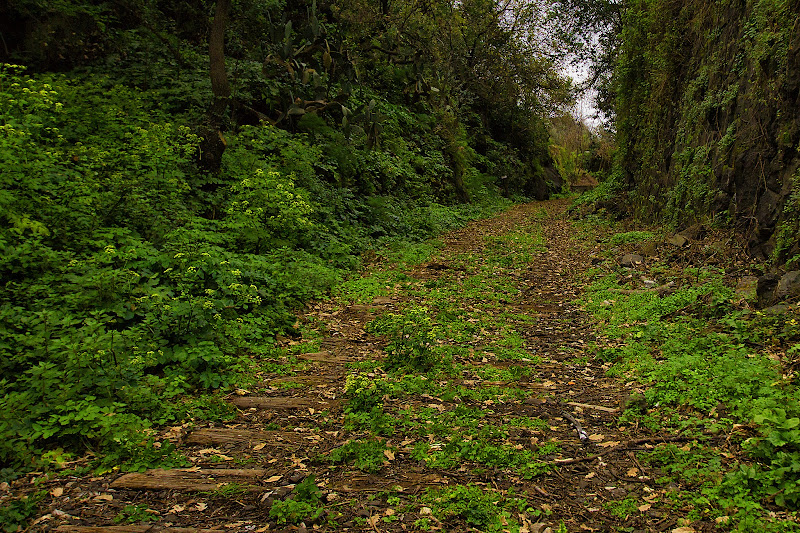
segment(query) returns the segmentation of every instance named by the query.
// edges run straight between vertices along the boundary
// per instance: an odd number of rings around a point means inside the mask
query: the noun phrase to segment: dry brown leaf
[[[594,434],[589,436],[589,439],[596,442],[601,441],[605,438],[605,436],[600,434]]]
[[[56,498],[62,496],[65,490],[61,487],[56,487],[51,491],[51,495]]]
[[[207,449],[202,449],[197,452],[201,455],[217,454],[221,453],[217,449],[213,448],[205,448]]]
[[[387,449],[383,452],[385,457],[390,461],[396,460],[395,459],[395,454],[391,450]]]
[[[638,476],[639,472],[638,468],[632,467],[634,468],[630,468],[627,472],[627,476],[630,477],[634,477]]]
[[[639,505],[638,510],[641,512],[645,512],[649,510],[652,506],[651,504],[644,504],[640,506]]]
[[[255,445],[253,448],[254,451],[259,451],[263,449],[266,445],[267,444],[262,442]]]
[[[618,441],[610,441],[606,442],[602,442],[597,444],[598,446],[606,448],[611,447],[613,447],[618,445],[621,443]]]
[[[177,514],[184,511],[185,510],[185,506],[184,506],[177,504],[170,509],[170,512]]]
[[[672,530],[671,533],[696,533],[696,529],[689,527],[680,527]]]
[[[274,475],[265,480],[267,481],[265,482],[271,483],[279,481],[284,476],[280,475]]]
[[[206,503],[200,502],[199,502],[195,505],[195,509],[198,511],[203,511],[208,507]]]
[[[110,494],[101,494],[92,499],[95,501],[113,501],[114,497]]]

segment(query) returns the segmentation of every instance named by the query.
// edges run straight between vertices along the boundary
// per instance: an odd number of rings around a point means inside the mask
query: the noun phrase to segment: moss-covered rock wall
[[[757,255],[770,256],[781,262],[797,260],[800,223],[800,0],[727,0],[712,2],[697,0],[632,0],[627,10],[617,73],[619,163],[629,191],[632,207],[638,215],[683,227],[698,220],[734,226],[748,236],[751,250]]]

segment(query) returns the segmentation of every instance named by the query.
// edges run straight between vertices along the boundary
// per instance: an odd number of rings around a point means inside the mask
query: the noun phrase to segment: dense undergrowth
[[[620,424],[638,424],[662,431],[671,428],[697,437],[688,447],[667,443],[642,456],[645,462],[662,469],[661,484],[677,483],[688,489],[675,494],[674,508],[689,508],[688,520],[713,520],[721,529],[743,531],[797,531],[796,515],[786,516],[769,511],[774,505],[796,511],[800,506],[800,411],[797,370],[800,324],[797,310],[774,313],[754,312],[746,302],[747,295],[735,292],[723,269],[709,266],[683,267],[657,260],[640,274],[625,268],[610,272],[599,269],[587,273],[591,283],[583,305],[600,321],[605,341],[597,344],[596,356],[608,365],[608,374],[643,383],[642,396],[630,399]],[[660,236],[637,232],[613,235],[605,240],[611,247],[626,241],[641,244]],[[726,434],[741,447],[742,456],[734,456],[719,446],[719,436]],[[654,280],[661,286],[672,282],[675,288],[663,293],[642,288],[642,279]]]
[[[0,192],[4,226],[0,230],[1,320],[0,339],[0,461],[12,468],[42,467],[88,445],[109,467],[133,460],[134,466],[171,461],[168,450],[149,450],[145,428],[194,416],[226,417],[229,409],[211,392],[233,386],[255,361],[270,354],[275,334],[294,334],[292,309],[308,299],[323,297],[347,270],[357,267],[364,251],[422,239],[506,204],[477,178],[467,184],[476,201],[467,205],[448,205],[447,185],[437,180],[447,172],[429,119],[367,93],[362,94],[386,111],[385,143],[398,145],[391,151],[367,150],[366,139],[348,139],[318,119],[301,120],[295,134],[270,126],[244,126],[229,135],[220,174],[199,172],[196,162],[199,143],[188,116],[163,111],[166,87],[159,92],[137,89],[100,76],[26,75],[22,67],[5,65],[0,72],[0,165],[4,168]]]
[[[41,468],[89,448],[104,468],[179,462],[169,450],[149,448],[146,427],[196,417],[226,418],[230,411],[213,391],[224,391],[246,376],[252,364],[271,355],[275,335],[296,335],[293,309],[310,299],[324,297],[347,272],[358,268],[363,252],[397,249],[496,210],[514,197],[547,196],[553,186],[544,176],[549,160],[546,115],[571,99],[569,85],[534,41],[521,37],[544,16],[538,8],[521,5],[509,12],[499,2],[396,2],[226,1],[185,4],[68,1],[39,5],[15,0],[2,7],[4,46],[0,52],[0,253],[0,461],[10,469]]]

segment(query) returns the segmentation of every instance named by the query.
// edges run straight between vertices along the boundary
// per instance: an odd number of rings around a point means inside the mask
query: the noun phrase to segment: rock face
[[[758,305],[762,308],[766,308],[777,302],[788,299],[800,298],[800,271],[791,271],[782,275],[776,274],[768,274],[759,278],[757,284],[757,295]]]
[[[637,214],[646,219],[678,225],[704,219],[734,226],[749,239],[750,252],[757,257],[768,257],[777,249],[781,262],[800,252],[800,200],[791,198],[800,181],[800,36],[796,22],[800,17],[800,2],[763,2],[756,0],[720,2],[654,0],[629,4],[623,35],[618,77],[619,97],[617,129],[623,175]]]
[[[800,297],[800,271],[791,271],[782,276],[779,281],[775,290],[775,297],[777,300],[781,300],[789,298],[795,298]]]

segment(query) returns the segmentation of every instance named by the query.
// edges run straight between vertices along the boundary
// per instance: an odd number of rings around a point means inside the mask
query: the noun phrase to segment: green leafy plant
[[[369,324],[368,330],[377,334],[387,334],[390,340],[385,349],[387,354],[385,361],[386,368],[390,370],[428,371],[439,363],[434,347],[435,342],[440,338],[439,328],[435,325],[427,307],[414,305],[404,310],[402,314],[388,313]]]
[[[392,451],[383,440],[370,438],[371,439],[349,441],[344,445],[331,451],[328,455],[328,459],[334,464],[352,462],[356,468],[365,472],[374,473],[380,471],[387,459],[386,453]]]
[[[157,521],[158,517],[156,513],[149,509],[147,505],[143,504],[136,505],[126,505],[120,513],[114,518],[114,522],[120,523],[121,522],[131,523]]]
[[[454,527],[462,520],[469,526],[488,532],[499,532],[504,530],[519,531],[519,524],[515,522],[514,515],[526,510],[529,506],[525,500],[513,497],[505,497],[492,490],[485,489],[477,485],[467,484],[438,490],[428,489],[420,499],[422,503],[428,505],[436,517],[444,523]]]
[[[47,491],[37,491],[36,493],[19,498],[7,500],[0,508],[0,522],[4,532],[11,533],[23,530],[31,519],[37,514],[39,507],[39,503],[46,495]]]
[[[315,476],[307,476],[303,481],[296,485],[291,495],[287,499],[275,501],[270,509],[270,517],[276,520],[277,524],[295,524],[305,521],[313,522],[321,516],[324,510],[320,500],[321,492],[315,483]]]

